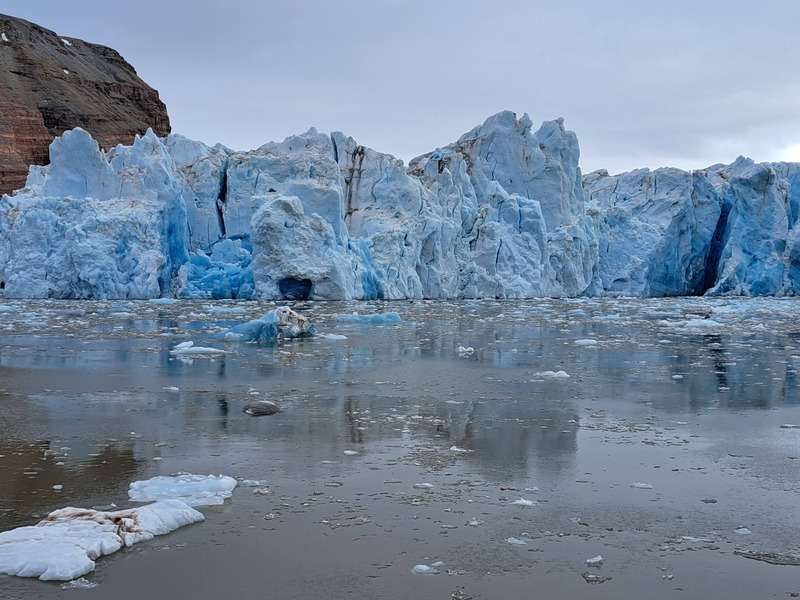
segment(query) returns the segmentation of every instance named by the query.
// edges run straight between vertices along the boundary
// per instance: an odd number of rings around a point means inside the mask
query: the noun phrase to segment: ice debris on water
[[[735,532],[740,535],[749,535],[753,532],[746,527],[739,527],[737,528],[736,528]]]
[[[630,487],[638,489],[653,489],[653,485],[648,483],[642,482],[637,482],[630,483]]]
[[[346,323],[361,325],[385,325],[398,324],[404,321],[397,312],[391,311],[383,313],[362,315],[357,313],[349,314],[340,314],[335,317],[338,321]]]
[[[587,572],[583,572],[582,576],[587,583],[592,584],[599,584],[603,583],[612,579],[612,577],[593,574]]]
[[[475,351],[473,347],[467,347],[459,345],[457,348],[457,352],[459,356],[464,357],[468,357],[473,355]]]
[[[90,589],[96,587],[98,584],[95,582],[89,581],[82,577],[69,581],[61,585],[61,589]]]
[[[181,356],[190,355],[212,355],[229,354],[227,350],[210,347],[194,346],[194,341],[187,341],[177,344],[170,352],[171,355]]]
[[[419,489],[423,489],[428,490],[433,489],[434,485],[430,483],[416,483],[412,485],[412,488]]]
[[[578,346],[594,346],[598,345],[598,344],[597,340],[591,339],[578,339],[576,340],[575,340],[574,344]]]
[[[167,498],[180,500],[191,506],[204,506],[221,505],[230,496],[237,483],[234,478],[224,475],[208,475],[181,474],[173,476],[157,476],[147,480],[132,482],[129,487],[128,497],[135,502],[145,502]]]
[[[598,555],[596,556],[588,559],[587,558],[585,562],[588,566],[599,567],[603,565],[603,559],[602,555]]]
[[[557,371],[546,371],[534,373],[536,377],[545,378],[559,379],[563,379],[570,378],[570,375],[562,370]]]
[[[457,446],[454,445],[449,448],[450,451],[456,453],[468,453],[473,452],[473,450],[461,448]]]
[[[519,506],[534,506],[536,503],[536,501],[527,499],[521,497],[517,500],[513,501],[511,504]]]
[[[442,571],[440,569],[444,566],[444,562],[440,561],[436,561],[430,565],[420,564],[416,565],[412,568],[412,572],[418,574],[438,574]]]
[[[514,537],[510,537],[505,540],[508,544],[515,545],[527,545],[528,542],[522,539]]]
[[[354,456],[359,454],[358,451],[352,450],[345,450],[344,449],[343,454],[349,456]]]
[[[0,533],[0,573],[25,577],[37,577],[42,580],[66,581],[75,579],[94,570],[95,560],[99,557],[167,533],[186,525],[205,520],[203,515],[180,500],[166,499],[145,506],[111,512],[69,507],[52,512],[37,525],[21,527]]]

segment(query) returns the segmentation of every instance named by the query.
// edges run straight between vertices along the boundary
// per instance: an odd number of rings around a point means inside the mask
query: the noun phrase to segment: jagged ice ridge
[[[308,132],[243,153],[173,135],[160,139],[150,131],[129,146],[118,146],[105,154],[87,132],[75,128],[52,142],[49,166],[30,168],[26,187],[0,200],[0,295],[9,298],[251,298],[274,299],[522,298],[567,296],[792,295],[800,290],[800,247],[796,228],[800,206],[800,164],[757,164],[747,158],[690,172],[673,169],[642,169],[613,176],[602,170],[581,176],[577,135],[565,129],[562,120],[546,121],[534,133],[530,118],[506,111],[494,115],[453,143],[410,161],[407,169],[401,160],[364,147],[342,133]]]

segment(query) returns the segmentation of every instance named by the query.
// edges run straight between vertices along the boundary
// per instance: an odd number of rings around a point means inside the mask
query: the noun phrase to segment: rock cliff
[[[120,143],[131,144],[136,134],[144,134],[149,126],[161,137],[170,134],[169,119],[165,105],[159,98],[158,92],[147,85],[117,51],[103,46],[60,36],[53,32],[24,20],[0,14],[0,144],[0,193],[6,193],[24,186],[30,164],[45,165],[48,161],[48,148],[54,137],[78,126],[89,131],[103,148],[110,148]]]

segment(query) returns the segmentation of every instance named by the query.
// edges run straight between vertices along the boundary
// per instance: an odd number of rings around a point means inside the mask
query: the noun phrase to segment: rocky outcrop
[[[48,163],[48,147],[53,138],[78,126],[89,131],[102,147],[108,149],[120,143],[131,144],[136,134],[144,134],[149,127],[161,137],[170,134],[169,119],[165,105],[159,98],[158,92],[147,85],[117,51],[103,46],[65,37],[24,20],[0,14],[0,160],[0,193],[6,193],[24,186],[29,164],[44,165]]]

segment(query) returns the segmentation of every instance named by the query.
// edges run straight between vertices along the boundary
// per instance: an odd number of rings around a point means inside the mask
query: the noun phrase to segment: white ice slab
[[[191,506],[209,506],[222,504],[226,498],[230,497],[237,483],[234,478],[223,475],[206,475],[183,474],[174,476],[159,476],[146,480],[130,483],[128,495],[131,500],[137,502],[145,502],[163,499],[177,499]]]
[[[163,535],[182,526],[205,520],[202,514],[179,500],[162,500],[155,503],[137,508],[108,512],[69,507],[55,511],[37,525],[20,527],[0,534],[0,573],[25,577],[37,577],[43,580],[72,580],[94,570],[96,558],[115,552],[125,546],[152,539],[155,535]]]

